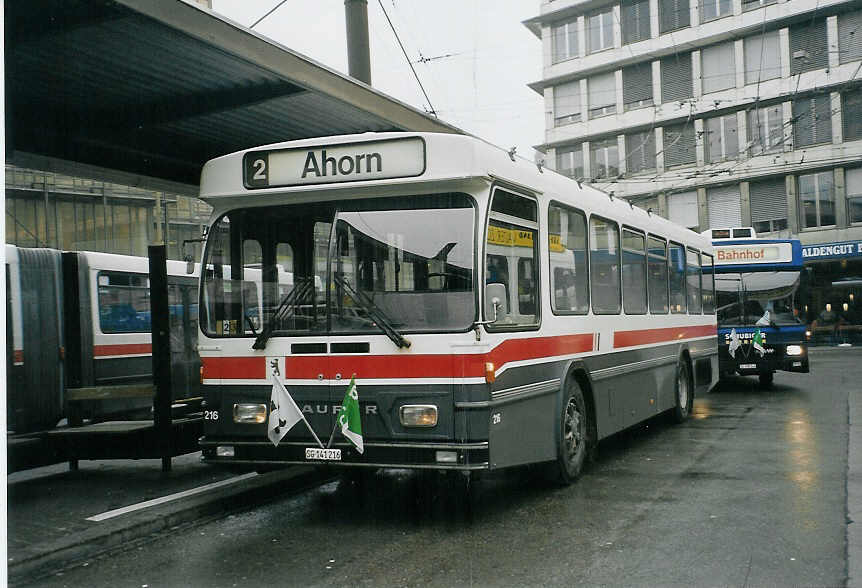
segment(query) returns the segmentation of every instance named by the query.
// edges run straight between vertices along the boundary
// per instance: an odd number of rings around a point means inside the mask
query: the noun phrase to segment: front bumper
[[[267,440],[221,440],[204,436],[200,441],[203,459],[207,463],[227,465],[254,466],[287,465],[322,465],[338,467],[399,468],[473,471],[489,469],[489,445],[487,441],[446,443],[436,442],[421,443],[411,442],[380,442],[368,441],[364,443],[364,453],[360,454],[352,445],[342,442],[332,444],[332,448],[341,449],[341,461],[306,459],[305,448],[317,446],[313,441],[281,441],[277,447]],[[226,456],[223,448],[232,448],[233,456]],[[440,451],[447,455],[447,461],[440,461]]]

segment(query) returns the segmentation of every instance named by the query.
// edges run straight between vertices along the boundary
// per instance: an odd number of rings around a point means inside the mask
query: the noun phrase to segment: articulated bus
[[[53,428],[68,415],[67,389],[152,382],[152,361],[149,286],[149,262],[148,258],[93,252],[66,252],[45,248],[20,248],[7,244],[5,248],[7,377],[6,382],[7,431],[15,435]],[[174,401],[199,398],[200,365],[196,350],[198,276],[186,274],[186,263],[168,260],[172,380]],[[79,415],[89,420],[151,418],[152,398],[107,397],[79,403]],[[190,403],[177,402],[177,411]]]
[[[666,411],[680,422],[691,414],[693,399],[717,382],[718,367],[712,272],[712,244],[705,237],[469,136],[419,133],[370,133],[281,143],[230,154],[207,162],[201,174],[201,198],[214,207],[201,268],[200,339],[205,422],[201,443],[204,461],[263,469],[288,464],[324,464],[344,468],[404,468],[475,472],[546,462],[562,483],[573,482],[599,440]],[[271,392],[277,379],[286,389],[309,425],[295,424],[276,446],[267,437]],[[351,379],[356,383],[364,449],[361,453],[335,430],[338,411]],[[263,323],[256,325],[244,319],[244,282],[261,279]],[[292,288],[280,283],[281,275],[293,275]],[[321,452],[310,431],[330,450]]]
[[[795,239],[758,239],[753,229],[748,227],[705,230],[704,235],[712,238],[715,252],[715,285],[717,300],[720,375],[757,375],[762,386],[767,387],[772,384],[775,370],[809,373],[806,326],[800,319],[796,296],[804,275],[801,242]]]

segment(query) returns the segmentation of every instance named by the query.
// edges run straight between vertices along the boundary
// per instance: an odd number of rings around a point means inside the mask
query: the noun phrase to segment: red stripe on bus
[[[466,378],[485,377],[485,362],[494,362],[495,372],[508,363],[593,351],[593,333],[563,336],[507,340],[486,354],[404,354],[379,356],[357,355],[304,356],[286,356],[284,377],[291,379],[333,379],[338,372],[345,380],[354,374],[363,379],[426,378]],[[202,359],[205,379],[264,379],[266,372],[265,357],[231,358],[206,357]]]
[[[717,336],[717,325],[701,325],[699,326],[688,326],[626,331],[618,331],[614,333],[614,348],[619,348],[687,339],[709,336]]]
[[[99,345],[94,345],[93,352],[95,357],[100,357],[122,355],[145,354],[151,354],[152,350],[151,344],[147,343],[140,343],[138,344],[121,344]]]

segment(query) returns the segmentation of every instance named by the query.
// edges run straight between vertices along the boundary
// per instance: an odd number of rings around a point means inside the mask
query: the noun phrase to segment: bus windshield
[[[204,263],[201,326],[208,336],[257,336],[264,340],[273,334],[374,333],[466,330],[477,319],[474,286],[474,235],[475,217],[473,201],[466,195],[450,193],[239,209],[223,215],[210,229]]]
[[[723,273],[715,275],[715,286],[718,306],[717,310],[719,326],[776,326],[800,324],[795,308],[795,295],[800,283],[800,271],[769,271],[763,272]]]

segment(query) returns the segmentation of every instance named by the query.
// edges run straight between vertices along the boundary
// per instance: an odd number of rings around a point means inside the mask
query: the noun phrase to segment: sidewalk
[[[93,557],[133,540],[208,516],[219,514],[319,483],[325,477],[311,467],[294,467],[264,474],[232,472],[201,463],[199,452],[174,458],[171,472],[162,473],[160,460],[139,460],[81,461],[79,471],[70,471],[65,463],[11,474],[7,478],[7,570],[10,584],[23,583],[78,561]]]

